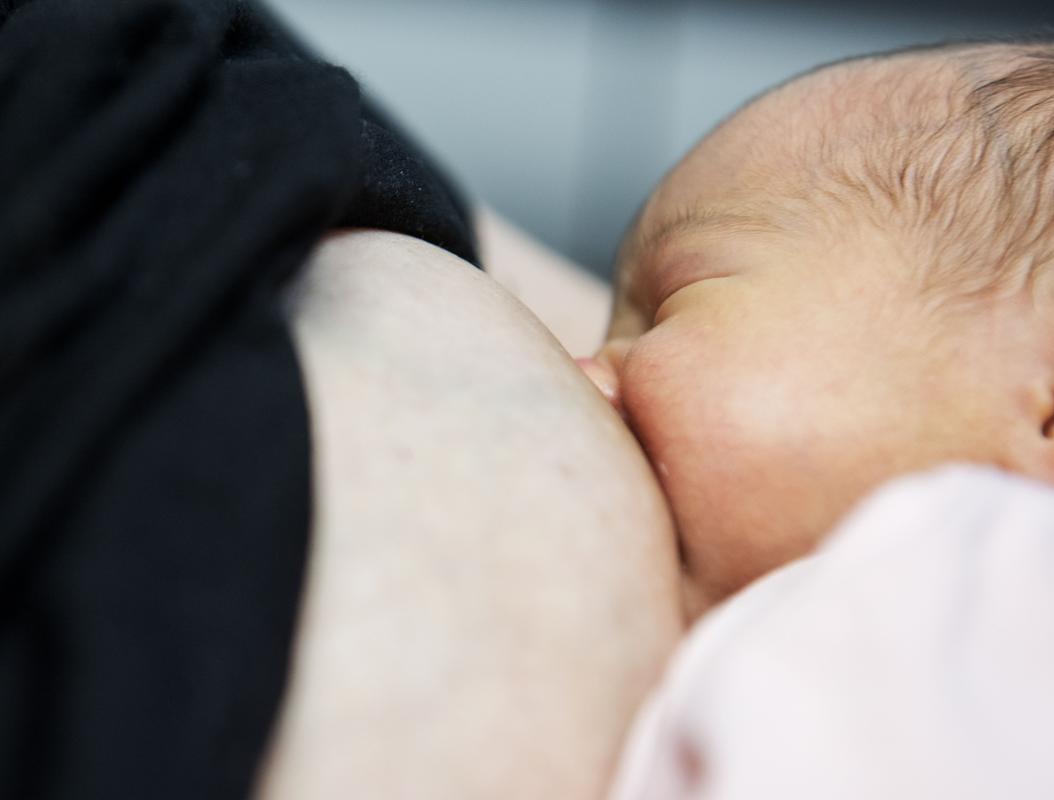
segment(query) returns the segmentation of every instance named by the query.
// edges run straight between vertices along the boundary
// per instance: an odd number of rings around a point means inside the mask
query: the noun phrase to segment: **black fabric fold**
[[[300,372],[279,305],[279,291],[328,228],[369,225],[412,233],[474,260],[471,226],[457,196],[392,129],[369,135],[357,84],[347,72],[313,58],[255,5],[234,0],[0,0],[0,523],[0,795],[16,798],[230,798],[246,796],[281,697],[306,556],[311,503],[309,426]],[[432,195],[418,208],[393,200],[416,182]],[[413,164],[409,179],[385,185],[390,163]]]

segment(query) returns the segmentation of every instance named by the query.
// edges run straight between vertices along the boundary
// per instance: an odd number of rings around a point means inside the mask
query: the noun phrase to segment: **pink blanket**
[[[954,466],[896,481],[879,490],[850,515],[817,553],[766,576],[705,618],[687,638],[660,688],[640,714],[623,757],[612,800],[703,798],[710,800],[851,800],[921,798],[1054,798],[1054,489],[987,468]]]

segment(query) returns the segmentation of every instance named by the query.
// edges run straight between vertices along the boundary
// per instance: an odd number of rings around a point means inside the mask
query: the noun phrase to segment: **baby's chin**
[[[640,446],[667,506],[675,537],[678,562],[681,576],[682,605],[688,622],[694,621],[723,599],[722,594],[708,587],[689,566],[688,552],[696,549],[700,536],[705,536],[705,521],[692,513],[677,501],[677,491],[671,492],[670,481],[671,470],[665,461],[653,458],[624,412],[622,416],[631,434]]]

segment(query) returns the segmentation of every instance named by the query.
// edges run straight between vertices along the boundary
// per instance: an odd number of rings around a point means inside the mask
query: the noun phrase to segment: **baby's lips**
[[[614,369],[606,362],[596,358],[587,357],[575,359],[576,363],[618,413],[624,417],[619,390],[618,378]]]

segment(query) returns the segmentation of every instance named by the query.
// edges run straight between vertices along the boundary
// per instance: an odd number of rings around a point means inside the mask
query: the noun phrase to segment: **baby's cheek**
[[[824,436],[818,432],[812,437],[808,420],[795,420],[793,397],[781,397],[778,388],[754,391],[741,385],[742,391],[729,392],[722,405],[720,421],[712,414],[707,427],[698,431],[695,454],[683,475],[684,485],[680,490],[688,518],[686,535],[694,537],[700,575],[706,575],[720,597],[737,590],[755,578],[806,552],[815,541],[817,521],[823,519],[827,494],[823,462]]]
[[[815,528],[824,517],[824,493],[815,490],[831,478],[823,463],[830,450],[830,437],[823,424],[823,413],[798,382],[800,378],[779,369],[761,370],[732,346],[711,340],[712,348],[696,347],[689,353],[670,335],[654,331],[637,344],[623,371],[623,400],[633,426],[654,467],[673,508],[689,570],[714,603],[765,572],[807,551],[815,540]]]

